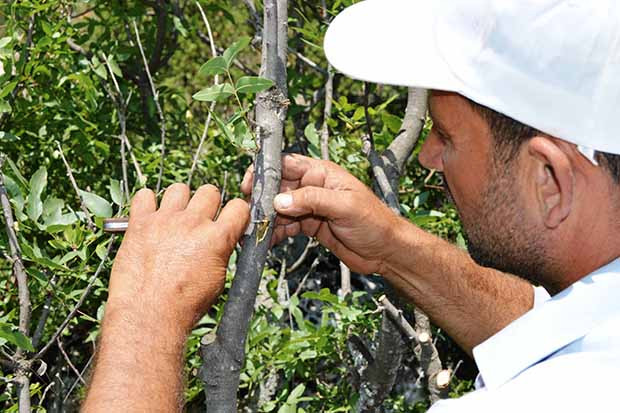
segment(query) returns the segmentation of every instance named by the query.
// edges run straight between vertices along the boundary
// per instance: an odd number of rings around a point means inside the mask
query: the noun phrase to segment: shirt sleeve
[[[548,301],[551,297],[545,288],[538,286],[534,288],[534,308],[535,308],[541,305],[545,302]]]

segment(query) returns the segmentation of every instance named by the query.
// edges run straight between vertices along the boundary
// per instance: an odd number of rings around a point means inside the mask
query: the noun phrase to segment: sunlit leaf
[[[202,90],[193,95],[194,100],[203,101],[209,102],[225,100],[234,94],[234,89],[232,85],[228,83],[224,83],[219,85],[215,85],[208,88]]]
[[[274,85],[274,83],[272,80],[260,77],[250,76],[244,76],[237,81],[236,86],[237,93],[241,94],[256,93],[268,89]]]
[[[228,67],[226,62],[224,58],[220,56],[211,59],[202,65],[199,70],[199,74],[208,76],[213,75],[223,74],[227,72]]]
[[[229,48],[224,51],[223,56],[228,69],[230,67],[233,61],[240,51],[241,51],[249,45],[251,40],[250,37],[245,36],[241,38],[230,46]]]

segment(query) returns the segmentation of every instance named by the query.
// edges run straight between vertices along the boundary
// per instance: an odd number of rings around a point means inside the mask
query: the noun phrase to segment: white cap
[[[334,19],[327,32],[324,45],[327,58],[336,69],[354,78],[372,82],[456,92],[532,127],[578,145],[582,151],[594,150],[620,154],[620,52],[620,2],[616,0],[365,0],[347,8]]]

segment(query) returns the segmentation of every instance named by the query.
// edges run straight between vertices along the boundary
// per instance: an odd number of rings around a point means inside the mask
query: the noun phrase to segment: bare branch
[[[56,341],[59,349],[66,361],[69,366],[77,376],[80,381],[85,385],[86,385],[86,383],[81,374],[74,365],[70,359],[63,346],[62,347],[62,342],[58,336],[56,339]]]
[[[310,250],[314,248],[320,244],[314,240],[309,238],[304,249],[296,261],[290,266],[286,269],[286,273],[289,274],[293,272],[299,268],[302,265],[306,258]]]
[[[187,184],[191,186],[191,181],[199,159],[201,155],[203,146],[207,136],[212,117],[212,113],[215,107],[215,102],[212,102],[208,111],[207,119],[206,119],[202,135],[200,139],[199,144],[193,159],[189,174],[188,175]],[[205,13],[199,2],[196,0],[196,4],[199,10],[205,25],[206,26],[209,39],[209,43],[211,48],[212,57],[217,57],[217,52],[213,37],[212,31],[209,22]],[[216,74],[215,79],[215,84],[219,84],[219,78]]]
[[[79,188],[75,179],[73,175],[72,170],[69,164],[64,155],[60,142],[56,141],[60,154],[62,160],[65,165],[67,172],[67,176],[68,176],[77,196],[80,203],[80,206],[85,216],[87,226],[89,230],[94,231],[96,227],[90,216],[90,213],[87,208],[85,204]]]
[[[165,155],[165,149],[166,131],[165,118],[159,100],[159,95],[152,78],[149,67],[149,64],[144,52],[136,22],[134,19],[133,25],[138,46],[143,61],[144,67],[149,83],[159,118],[160,128],[160,135],[161,139],[160,143],[161,147],[160,164],[157,183],[155,192],[158,193],[161,188],[164,167]]]
[[[109,241],[108,247],[95,272],[91,277],[87,285],[77,303],[53,334],[49,341],[32,357],[32,361],[41,358],[49,349],[75,316],[89,294],[100,274],[109,255],[114,245],[117,236],[112,236]]]
[[[40,317],[32,337],[32,344],[33,348],[37,348],[39,344],[43,334],[45,327],[46,322],[49,316],[51,308],[51,302],[53,298],[54,294],[54,290],[56,286],[57,276],[55,273],[50,280],[48,287],[47,295],[42,309]]]

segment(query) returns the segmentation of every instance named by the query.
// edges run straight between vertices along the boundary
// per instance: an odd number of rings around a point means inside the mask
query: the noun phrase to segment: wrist
[[[409,257],[415,248],[415,240],[413,239],[418,228],[405,219],[399,216],[394,216],[390,223],[388,235],[386,238],[385,249],[381,261],[381,267],[380,274],[388,278],[395,275],[399,272],[400,267],[409,265],[402,260],[410,261]],[[408,251],[408,254],[403,254],[403,251]]]
[[[186,339],[191,329],[191,324],[179,320],[169,315],[163,315],[137,303],[130,305],[121,302],[109,300],[106,306],[103,324],[103,334],[102,341],[113,341],[118,345],[121,340],[125,346],[139,346],[143,352],[145,348],[164,354],[176,355],[182,354]]]

